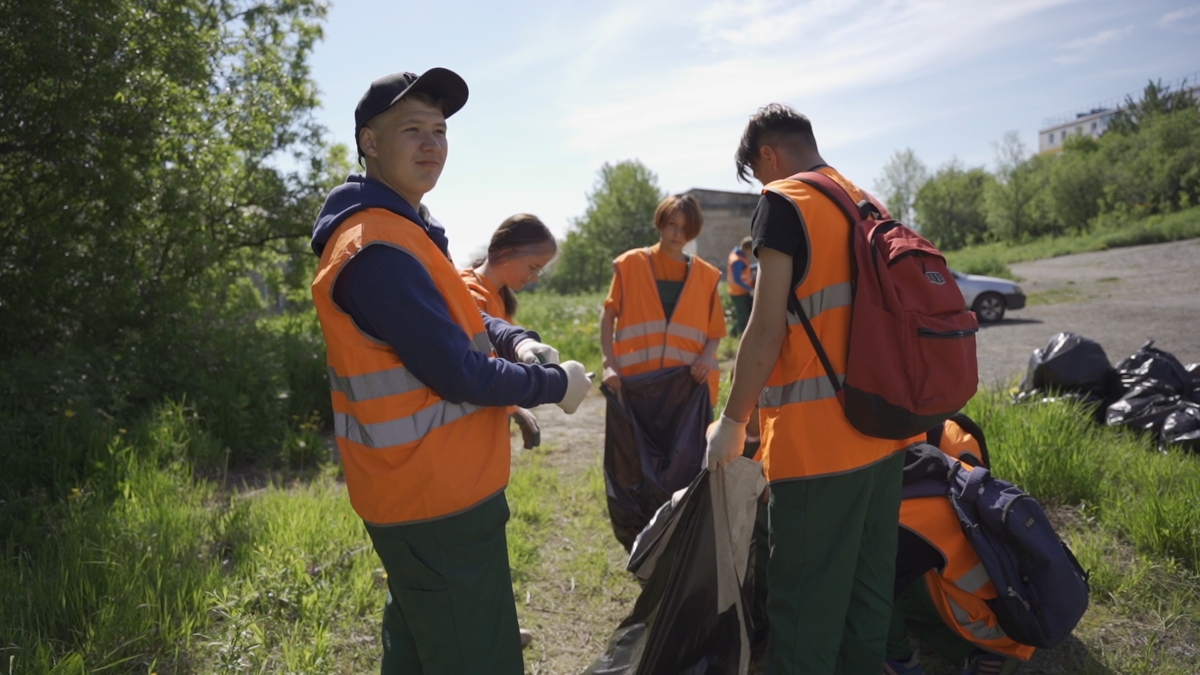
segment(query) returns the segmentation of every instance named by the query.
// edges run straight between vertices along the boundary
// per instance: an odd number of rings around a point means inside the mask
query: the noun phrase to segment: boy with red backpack
[[[904,441],[868,437],[850,425],[811,342],[796,314],[789,314],[789,296],[796,296],[838,375],[845,373],[850,330],[852,273],[849,224],[836,202],[790,176],[814,170],[831,177],[857,200],[866,195],[821,159],[809,120],[785,105],[773,104],[758,110],[746,127],[737,155],[738,178],[752,176],[765,186],[751,225],[754,251],[760,263],[755,302],[737,356],[733,386],[722,415],[708,437],[708,466],[714,468],[742,453],[746,422],[756,403],[761,406],[762,464],[770,485],[767,617],[771,632],[766,673],[878,673],[883,662],[891,608]]]

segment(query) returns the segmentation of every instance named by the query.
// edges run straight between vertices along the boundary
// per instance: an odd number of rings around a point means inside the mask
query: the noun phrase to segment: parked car
[[[981,322],[993,322],[1000,321],[1008,310],[1018,310],[1025,306],[1026,298],[1021,288],[1015,283],[1009,280],[981,275],[966,274],[951,270],[958,286],[964,297],[965,306],[975,312]]]

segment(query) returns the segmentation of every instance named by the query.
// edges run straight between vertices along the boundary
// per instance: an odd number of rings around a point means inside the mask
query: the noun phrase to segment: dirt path
[[[1173,353],[1185,364],[1200,360],[1200,239],[1111,250],[1015,264],[1010,266],[1030,300],[1030,307],[1010,313],[1003,322],[985,326],[978,339],[980,379],[984,385],[1004,385],[1024,373],[1031,351],[1044,346],[1052,334],[1062,331],[1074,332],[1100,342],[1113,364],[1137,349],[1146,339],[1154,337],[1156,346]]]

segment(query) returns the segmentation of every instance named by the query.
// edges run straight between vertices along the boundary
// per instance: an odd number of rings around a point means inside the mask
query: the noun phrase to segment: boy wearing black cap
[[[450,70],[433,69],[420,76],[400,73],[373,82],[356,109],[356,143],[367,175],[352,175],[329,195],[315,225],[312,245],[321,260],[311,289],[326,341],[335,430],[351,503],[363,520],[387,572],[389,592],[383,622],[383,673],[523,673],[504,529],[509,514],[504,492],[510,466],[506,406],[530,407],[553,401],[572,414],[591,386],[582,365],[571,360],[558,366],[558,354],[535,334],[481,314],[449,257],[445,232],[420,201],[436,184],[447,156],[446,119],[466,104],[467,84]]]

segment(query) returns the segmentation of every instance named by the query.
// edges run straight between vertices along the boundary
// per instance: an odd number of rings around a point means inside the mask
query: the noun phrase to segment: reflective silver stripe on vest
[[[350,403],[405,393],[419,389],[426,386],[403,365],[390,369],[354,376],[339,377],[332,366],[327,369],[331,390],[345,394]],[[468,346],[471,351],[490,353],[493,349],[486,331],[473,336]]]
[[[812,401],[836,397],[836,392],[827,376],[822,376],[797,380],[784,385],[769,387],[764,388],[759,400],[760,407],[765,408],[779,407],[786,404]],[[839,382],[844,382],[844,375],[837,375]]]
[[[800,305],[810,320],[824,311],[835,308],[849,306],[852,302],[852,287],[850,282],[845,282],[826,287],[798,300]],[[788,311],[788,324],[796,325],[801,323],[799,316]]]
[[[344,393],[349,401],[355,402],[410,392],[425,387],[423,383],[405,367],[401,366],[390,369],[356,376],[339,377],[331,366],[327,369],[332,391]]]
[[[954,582],[957,587],[966,592],[973,594],[989,582],[990,578],[981,562],[957,580]]]
[[[697,354],[669,346],[663,347],[659,346],[638,350],[617,356],[617,368],[625,368],[648,362],[654,362],[663,359],[672,359],[690,365],[696,361]]]
[[[670,346],[666,346],[663,355],[664,359],[671,359],[683,362],[688,365],[693,364],[699,356],[695,353],[686,351]]]
[[[948,604],[957,623],[977,640],[993,640],[1005,638],[1006,634],[998,625],[988,626],[983,620],[971,621],[968,613],[950,598],[946,597]]]
[[[489,353],[493,351],[493,346],[486,331],[474,335],[471,340],[469,348],[474,351],[484,353]]]
[[[435,428],[455,421],[481,408],[469,403],[455,404],[442,400],[409,416],[394,420],[372,424],[361,424],[352,415],[334,412],[335,436],[376,449],[405,444],[421,439]]]
[[[661,333],[666,329],[666,320],[653,320],[620,328],[616,333],[616,339],[619,341]]]
[[[703,344],[707,342],[708,338],[707,334],[703,331],[693,327],[671,322],[667,328],[667,333],[679,337]]]

